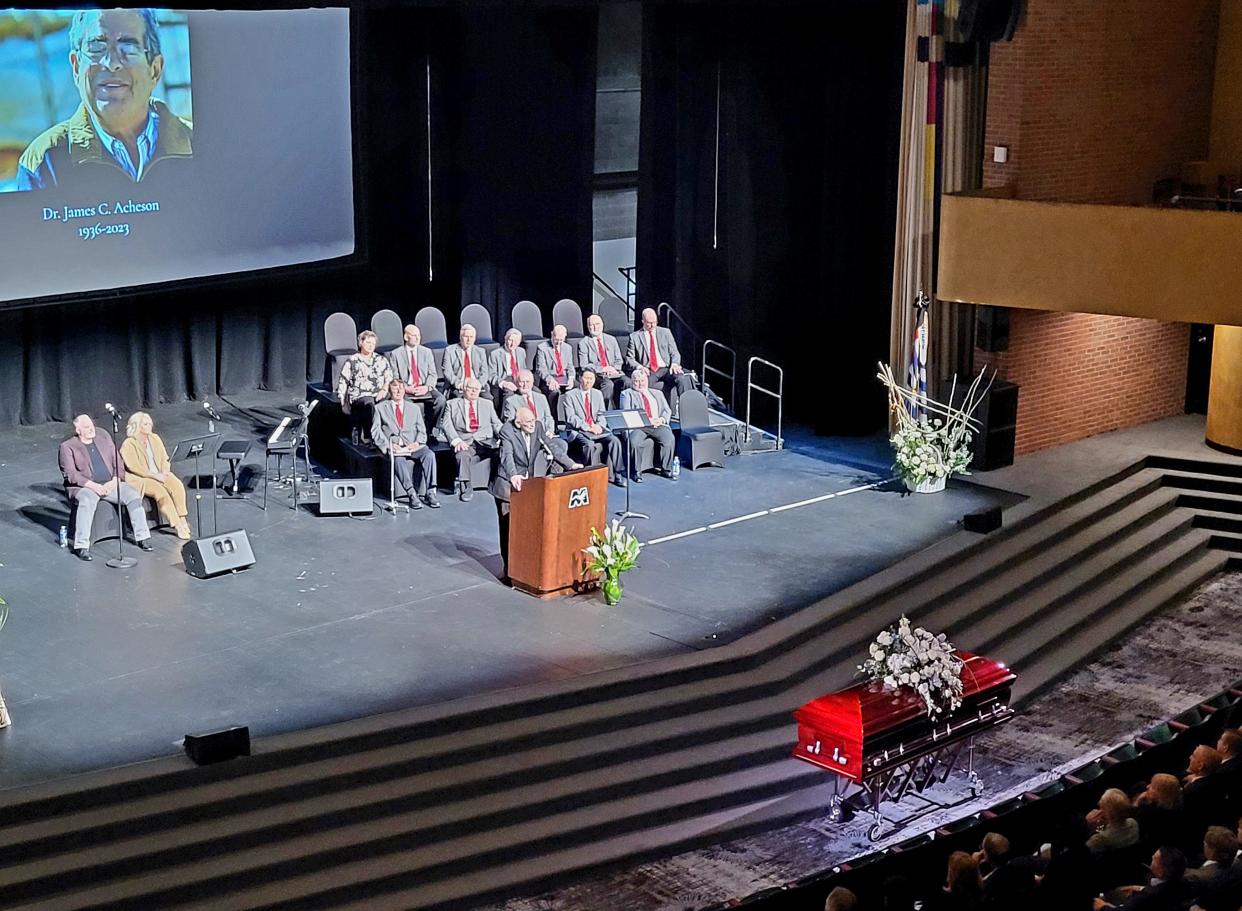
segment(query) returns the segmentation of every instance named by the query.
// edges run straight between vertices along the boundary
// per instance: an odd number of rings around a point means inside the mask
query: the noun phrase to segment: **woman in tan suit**
[[[170,460],[161,438],[153,432],[153,420],[146,412],[135,412],[129,418],[126,431],[128,437],[121,445],[120,453],[129,476],[129,483],[138,488],[140,494],[154,499],[161,514],[174,527],[179,538],[187,540],[192,536],[186,520],[187,514],[186,491],[183,482],[171,472]]]

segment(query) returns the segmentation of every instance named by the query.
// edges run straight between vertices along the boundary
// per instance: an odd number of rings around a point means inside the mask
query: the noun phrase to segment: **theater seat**
[[[677,442],[677,455],[682,465],[691,470],[709,464],[724,467],[725,452],[723,434],[710,426],[710,413],[705,396],[700,391],[692,390],[680,396],[679,406],[680,430]]]

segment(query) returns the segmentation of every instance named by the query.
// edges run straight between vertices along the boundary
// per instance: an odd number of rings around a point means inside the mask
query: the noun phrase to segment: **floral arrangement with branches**
[[[893,470],[902,480],[915,484],[955,474],[967,474],[972,457],[970,450],[973,434],[980,426],[973,416],[991,386],[995,374],[984,383],[986,371],[981,372],[967,388],[960,407],[942,403],[897,382],[890,368],[880,363],[877,378],[887,387],[890,411],[897,429],[889,439],[895,453]],[[955,376],[950,394],[950,404],[956,397],[957,381]]]
[[[880,632],[870,645],[869,656],[859,668],[864,675],[892,689],[907,686],[914,690],[924,702],[931,717],[953,711],[961,705],[963,690],[961,675],[962,662],[944,634],[936,635],[921,627],[915,627],[903,615],[899,622]]]

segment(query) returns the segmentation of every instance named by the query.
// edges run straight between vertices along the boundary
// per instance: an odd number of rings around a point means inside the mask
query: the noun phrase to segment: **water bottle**
[[[360,442],[360,435],[358,427],[353,427],[351,434],[351,440],[353,445],[357,446]]]
[[[67,548],[69,543],[68,534],[68,530],[66,525],[61,525],[59,531],[59,546],[62,548]]]
[[[672,478],[675,479],[679,478],[681,471],[681,466],[679,457],[675,456],[672,465]]]

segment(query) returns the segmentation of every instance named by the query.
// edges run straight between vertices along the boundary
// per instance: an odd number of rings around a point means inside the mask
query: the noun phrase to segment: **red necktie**
[[[644,391],[641,393],[644,405],[644,409],[648,418],[653,419],[654,417],[647,391]]]
[[[411,350],[410,353],[410,369],[411,385],[421,385],[419,372],[416,361],[415,351]]]
[[[602,341],[602,338],[597,338],[597,343],[601,366],[605,368],[609,366],[605,347]]]
[[[518,377],[519,369],[515,352],[511,350],[510,357],[511,376],[515,379]]]
[[[469,429],[471,433],[477,432],[480,426],[474,402],[468,403]]]
[[[657,350],[654,333],[653,331],[649,333],[649,365],[652,370],[656,370],[658,361]]]
[[[466,378],[472,378],[472,371],[470,358],[468,349],[465,349],[463,353],[464,372]]]
[[[591,398],[588,391],[584,395],[586,415],[588,425],[594,425],[593,410],[591,404]]]
[[[565,374],[563,363],[559,348],[553,347],[554,355],[556,363],[556,376],[559,378],[564,376]]]
[[[396,408],[396,419],[399,429],[403,430],[404,426],[403,417],[403,409],[399,404]]]
[[[532,397],[528,394],[526,398],[527,407],[534,413],[536,412]]]

